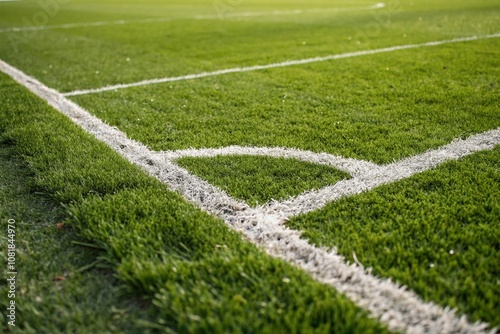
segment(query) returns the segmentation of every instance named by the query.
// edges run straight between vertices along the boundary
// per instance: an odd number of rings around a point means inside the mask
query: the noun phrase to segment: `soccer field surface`
[[[296,0],[82,1],[0,1],[0,173],[1,224],[7,232],[7,219],[18,220],[17,249],[18,263],[16,328],[2,318],[4,332],[277,333],[487,333],[500,326],[500,2],[491,0],[354,1]],[[48,246],[70,244],[64,257]],[[5,310],[9,301],[2,298],[0,305]],[[7,295],[7,286],[0,286],[0,294]]]

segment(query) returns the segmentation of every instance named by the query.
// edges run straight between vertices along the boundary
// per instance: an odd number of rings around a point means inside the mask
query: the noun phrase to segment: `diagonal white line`
[[[172,21],[175,19],[173,18],[149,18],[145,19],[127,20],[103,21],[81,23],[70,23],[53,25],[37,26],[14,27],[6,28],[1,28],[0,33],[13,32],[36,31],[46,30],[63,29],[69,29],[83,27],[96,27],[112,25],[122,25],[136,23],[156,23]]]
[[[377,3],[370,6],[344,7],[323,8],[307,9],[285,10],[264,11],[248,12],[243,12],[239,13],[237,12],[224,14],[223,16],[219,16],[215,17],[212,15],[206,16],[202,15],[194,17],[197,19],[210,19],[223,17],[224,18],[236,18],[255,17],[270,16],[293,15],[304,14],[327,13],[335,12],[356,11],[376,9],[380,9],[386,7],[385,3]]]
[[[188,20],[210,20],[234,18],[256,17],[290,15],[309,14],[335,12],[354,11],[378,9],[386,7],[384,3],[379,3],[369,6],[321,8],[300,10],[282,10],[268,11],[232,13],[228,13],[224,15],[198,15],[190,17],[175,17],[153,18],[139,19],[123,20],[73,23],[37,26],[12,27],[6,28],[0,28],[0,33],[12,32],[35,31],[61,29],[65,29],[106,26],[113,25],[119,25],[145,23],[158,23],[171,21]],[[21,1],[19,0],[0,0],[1,1]]]
[[[500,33],[487,35],[466,37],[415,44],[402,45],[376,49],[359,51],[304,59],[298,60],[292,60],[264,65],[258,65],[247,67],[242,67],[219,70],[211,72],[206,72],[175,77],[170,77],[145,80],[133,83],[112,85],[99,88],[92,89],[76,90],[71,92],[63,93],[64,96],[72,96],[92,94],[115,90],[141,86],[171,82],[189,80],[217,76],[234,73],[238,73],[293,66],[339,59],[356,57],[397,51],[402,50],[442,45],[447,44],[464,42],[495,38],[500,37]]]
[[[262,211],[271,214],[278,214],[284,218],[288,218],[314,211],[323,207],[328,204],[341,198],[363,193],[384,184],[392,183],[433,168],[449,160],[457,160],[461,158],[480,151],[493,149],[496,145],[500,145],[500,128],[499,128],[470,137],[465,140],[456,139],[451,143],[434,150],[387,165],[383,166],[379,166],[370,170],[364,169],[364,174],[359,174],[352,179],[340,181],[334,185],[317,190],[308,192],[287,200],[279,202],[275,201],[264,206]]]
[[[488,327],[485,323],[470,324],[464,316],[458,318],[453,310],[444,309],[433,303],[423,301],[415,294],[389,280],[375,277],[361,267],[347,263],[343,257],[335,252],[315,247],[299,237],[301,233],[288,229],[283,225],[284,221],[278,209],[270,213],[258,208],[249,208],[246,204],[236,201],[223,192],[192,175],[165,158],[165,154],[151,151],[145,146],[128,138],[124,133],[100,120],[56,91],[45,86],[40,82],[0,60],[0,70],[43,99],[60,112],[133,163],[154,176],[170,188],[179,192],[189,201],[194,203],[204,210],[223,219],[228,226],[242,233],[247,239],[265,250],[270,254],[294,264],[311,274],[314,279],[332,286],[346,295],[359,306],[368,310],[391,330],[412,333],[485,333]],[[461,142],[456,142],[437,150],[439,157],[423,155],[407,159],[407,169],[398,177],[384,179],[385,184],[397,180],[428,169],[449,159],[456,159],[480,150],[488,150],[499,143],[498,129],[471,138],[465,141],[466,145]]]

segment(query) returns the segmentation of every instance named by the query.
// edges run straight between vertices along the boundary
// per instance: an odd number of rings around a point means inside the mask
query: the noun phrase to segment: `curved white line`
[[[453,310],[444,309],[433,303],[423,301],[413,293],[387,279],[377,278],[361,267],[347,263],[343,257],[331,251],[312,246],[306,240],[300,239],[300,233],[289,229],[283,225],[284,219],[276,209],[272,214],[257,208],[250,208],[243,203],[236,201],[172,163],[166,156],[149,150],[146,146],[130,139],[121,131],[105,123],[59,93],[0,60],[0,70],[43,99],[85,130],[129,160],[160,180],[170,188],[178,191],[188,200],[196,204],[202,209],[223,219],[228,226],[241,233],[250,241],[266,250],[269,254],[295,264],[311,274],[313,278],[331,286],[344,293],[359,306],[368,310],[391,330],[412,333],[484,333],[489,326],[484,323],[469,324],[465,316],[457,317]],[[434,151],[440,154],[428,156],[424,155],[407,159],[406,169],[393,180],[421,172],[448,159],[454,159],[481,150],[489,149],[498,144],[498,129],[473,137],[469,140],[454,143]],[[433,162],[427,163],[429,157]]]
[[[278,158],[291,158],[302,161],[329,166],[346,172],[353,176],[357,176],[364,175],[379,169],[379,166],[370,162],[337,156],[325,153],[318,153],[290,148],[273,147],[275,148],[261,147],[231,146],[220,148],[192,149],[160,152],[169,160],[173,160],[185,157],[211,157],[236,155],[259,156],[268,156]]]
[[[145,80],[133,83],[112,85],[99,88],[91,89],[76,90],[71,92],[63,93],[64,96],[73,96],[100,93],[103,92],[162,83],[190,80],[236,73],[248,72],[276,68],[308,64],[333,60],[363,56],[396,51],[441,45],[455,43],[473,41],[484,39],[496,38],[500,37],[500,33],[487,35],[466,37],[446,40],[428,42],[419,44],[402,45],[376,49],[359,51],[333,55],[296,60],[292,60],[264,65],[258,65],[247,67],[242,67],[219,70],[211,72],[206,72],[175,77],[170,77]]]
[[[269,16],[292,15],[307,14],[331,12],[337,12],[367,10],[378,9],[386,7],[384,3],[378,3],[372,6],[354,7],[345,7],[323,8],[300,10],[284,10],[268,11],[254,12],[228,13],[224,15],[198,15],[190,17],[174,17],[152,18],[126,20],[106,21],[79,23],[71,23],[50,25],[38,26],[30,26],[18,27],[0,28],[0,33],[12,32],[35,31],[59,29],[66,29],[107,26],[112,25],[119,25],[143,23],[158,23],[171,21],[190,20],[211,20],[231,18],[237,18],[256,17]],[[21,1],[19,0],[0,0],[1,1]]]

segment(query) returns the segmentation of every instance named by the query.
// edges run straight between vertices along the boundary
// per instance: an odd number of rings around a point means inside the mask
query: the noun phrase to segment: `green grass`
[[[385,20],[378,34],[366,30],[365,26],[376,21],[370,11],[361,11],[321,14],[220,20],[177,20],[160,23],[126,25],[39,31],[29,35],[0,33],[0,57],[15,66],[40,79],[49,86],[62,91],[99,87],[104,85],[138,81],[151,78],[174,76],[248,65],[262,64],[361,50],[464,36],[489,34],[500,30],[498,5],[495,0],[465,1],[459,4],[449,1],[419,1],[416,5],[412,0],[401,1],[401,12],[391,15],[390,20]],[[171,1],[168,5],[155,1],[127,6],[115,0],[97,4],[79,0],[62,7],[56,16],[50,19],[49,24],[103,21],[122,19],[162,17],[180,18],[201,15],[218,15],[211,1]],[[298,1],[293,4],[281,1],[270,2],[244,0],[242,5],[235,8],[235,13],[258,9],[265,10],[316,7],[356,6],[367,5],[365,1],[340,2],[322,1],[309,2]],[[23,26],[23,17],[30,19],[39,10],[35,1],[33,5],[18,3],[2,3],[2,20],[6,26]],[[10,41],[27,40],[16,44],[17,53]]]
[[[270,258],[247,243],[218,220],[204,214],[94,140],[2,75],[0,79],[0,127],[5,159],[20,156],[28,174],[19,171],[20,201],[42,203],[36,209],[1,196],[13,209],[1,211],[4,216],[24,211],[25,239],[36,244],[36,233],[44,235],[37,248],[43,258],[53,257],[58,242],[67,246],[68,254],[47,267],[23,257],[26,278],[30,272],[48,273],[58,266],[71,272],[96,260],[107,269],[86,271],[54,285],[49,276],[40,283],[31,281],[28,286],[47,295],[65,283],[73,297],[55,294],[56,301],[38,306],[35,292],[27,292],[25,328],[39,326],[41,320],[32,307],[46,314],[63,304],[72,310],[46,327],[47,332],[80,323],[92,316],[89,286],[90,277],[102,277],[103,303],[133,313],[131,329],[158,331],[165,328],[179,332],[380,332],[382,328],[335,291],[317,283],[296,268]],[[297,148],[385,164],[444,145],[453,140],[500,127],[500,38],[494,38],[281,68],[140,87],[70,98],[76,103],[155,151],[222,147],[231,145]],[[74,1],[62,6],[47,24],[169,17],[167,22],[46,30],[29,33],[0,33],[0,58],[60,92],[231,68],[500,32],[500,6],[496,0],[462,1],[440,0],[400,1],[400,10],[387,16],[386,9],[378,11],[325,12],[313,14],[194,20],[193,15],[218,15],[212,1]],[[482,152],[413,177],[327,206],[322,210],[291,220],[288,226],[302,230],[312,243],[336,248],[351,261],[353,251],[364,265],[373,267],[375,273],[409,286],[425,299],[499,326],[498,244],[500,227],[498,176],[499,150]],[[194,173],[253,205],[293,196],[305,190],[322,187],[346,176],[333,169],[282,159],[247,157],[223,157],[207,159],[183,159],[179,162]],[[249,11],[372,5],[364,1],[245,0],[229,10],[235,14]],[[0,27],[22,26],[41,10],[36,1],[0,2]],[[102,310],[96,319],[96,331],[124,326],[115,313]],[[81,237],[101,251],[94,252],[70,244]],[[63,218],[72,228],[61,233],[51,223]],[[143,296],[152,305],[138,312],[137,296]],[[33,226],[45,220],[52,228]]]
[[[3,139],[0,145],[0,227],[2,231],[2,246],[7,246],[7,219],[14,219],[16,228],[16,270],[18,274],[16,280],[16,329],[8,325],[3,311],[0,324],[3,333],[58,333],[81,332],[83,327],[88,332],[100,333],[109,332],[135,333],[144,329],[139,320],[148,320],[147,303],[141,302],[141,298],[125,294],[125,286],[114,277],[111,265],[103,263],[94,266],[95,261],[102,256],[102,252],[73,244],[82,241],[75,230],[67,225],[62,229],[57,229],[57,224],[66,222],[68,216],[64,209],[58,206],[48,198],[48,193],[41,193],[34,181],[35,176],[24,160],[19,157],[14,147]],[[8,290],[4,276],[0,290],[2,297],[0,304],[2,309],[6,308],[10,299],[7,298]],[[7,256],[5,248],[1,253],[2,264],[7,265]]]
[[[397,52],[309,65],[141,87],[92,95],[76,96],[73,100],[124,131],[131,137],[146,144],[154,150],[213,147],[235,145],[291,147],[383,163],[387,163],[443,145],[458,137],[464,137],[500,126],[500,95],[498,89],[500,82],[500,39]]]
[[[367,193],[338,201],[319,211],[292,219],[288,226],[305,231],[304,236],[313,243],[328,247],[336,247],[353,262],[353,252],[364,266],[373,268],[376,275],[391,277],[410,288],[426,299],[455,308],[477,320],[489,321],[494,326],[500,326],[500,317],[497,311],[500,307],[500,219],[500,147],[490,152],[485,152],[454,162],[450,162],[432,171],[428,171],[397,183],[380,187]]]
[[[0,96],[5,103],[0,105],[2,142],[11,144],[13,150],[27,161],[37,191],[66,207],[62,214],[68,215],[67,224],[74,227],[84,239],[94,247],[102,250],[97,259],[99,264],[111,269],[131,297],[143,299],[152,305],[148,310],[150,318],[138,322],[142,332],[157,331],[196,333],[209,332],[213,333],[240,332],[318,333],[385,332],[384,328],[331,288],[315,282],[305,273],[285,263],[271,258],[245,241],[236,233],[229,230],[224,223],[201,212],[159,183],[122,159],[103,144],[97,142],[65,118],[1,74],[0,79]],[[46,312],[53,311],[47,307],[36,312],[29,308],[32,302],[26,298],[26,318],[19,317],[19,333],[35,327]],[[66,316],[57,323],[81,332],[86,326],[86,313]],[[107,330],[109,312],[102,312],[100,321],[96,323],[96,330]],[[80,299],[73,307],[81,311],[92,307],[94,300]],[[90,296],[113,293],[100,290],[106,287],[105,279],[94,286],[95,290]],[[40,272],[39,261],[25,263],[26,271]],[[63,307],[71,298],[52,299],[56,309]],[[50,257],[54,250],[41,248],[41,257]],[[70,286],[69,291],[75,293],[85,293],[86,289]],[[41,328],[41,332],[51,333],[56,324]],[[23,281],[19,281],[19,290],[23,289]],[[71,274],[76,265],[68,268]],[[22,234],[17,241],[22,244]],[[34,230],[31,237],[37,236]]]
[[[307,190],[317,189],[337,182],[343,179],[350,178],[348,174],[326,166],[303,162],[292,159],[264,157],[238,156],[224,156],[213,158],[184,158],[177,160],[178,164],[213,184],[228,192],[234,197],[245,201],[251,205],[263,204],[271,200],[282,200],[288,197],[298,195]]]

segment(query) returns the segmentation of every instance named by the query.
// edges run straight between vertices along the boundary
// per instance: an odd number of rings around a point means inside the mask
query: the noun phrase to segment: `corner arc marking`
[[[278,215],[265,213],[241,204],[180,168],[157,152],[150,151],[146,146],[127,137],[125,133],[105,123],[62,95],[19,70],[0,60],[0,70],[52,106],[97,139],[103,142],[125,158],[162,182],[171,189],[180,192],[185,199],[195,204],[201,209],[222,219],[228,226],[244,235],[247,240],[267,251],[269,254],[298,266],[310,274],[314,279],[331,286],[348,296],[354,303],[370,312],[391,330],[412,333],[438,332],[443,333],[488,333],[488,324],[479,322],[470,323],[465,316],[457,316],[454,311],[423,300],[414,293],[389,280],[376,277],[362,268],[348,263],[342,256],[330,251],[310,245],[307,241],[300,238],[300,233],[286,228],[283,224],[283,218]],[[500,143],[500,128],[466,139],[467,145],[451,144],[441,152],[446,158],[436,158],[432,165],[420,166],[417,160],[410,159],[410,166],[399,175],[404,178],[423,171],[447,160],[454,159],[479,151],[491,149]]]

